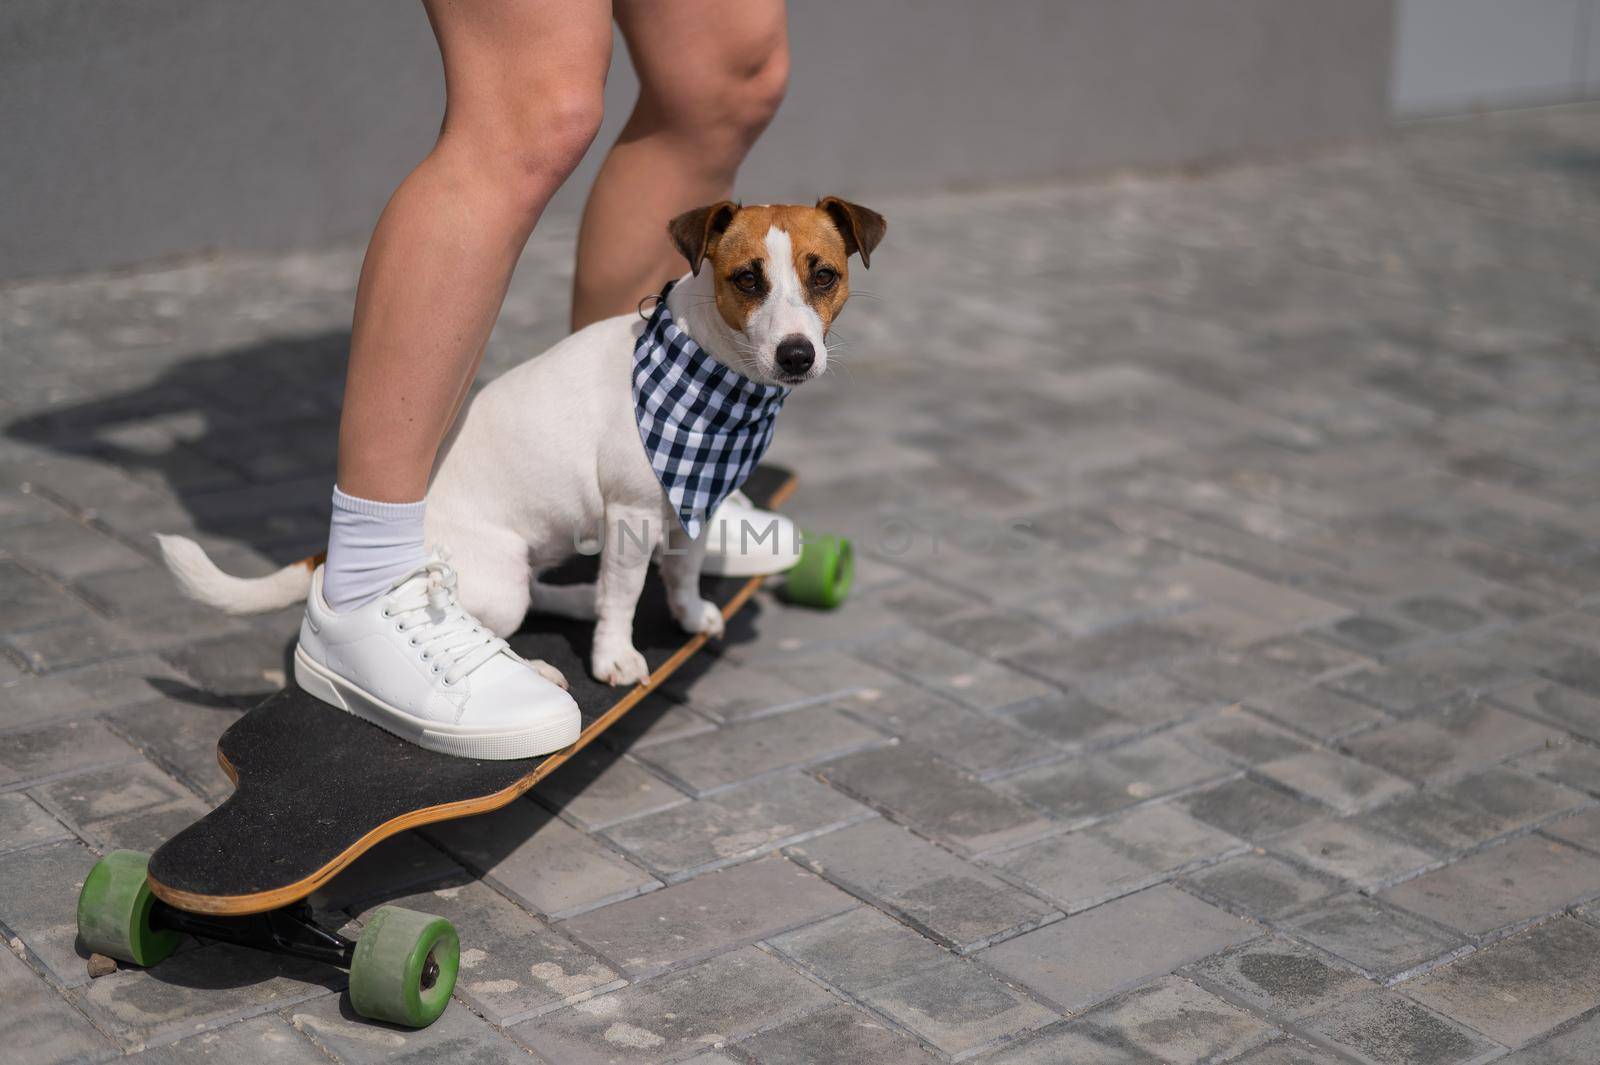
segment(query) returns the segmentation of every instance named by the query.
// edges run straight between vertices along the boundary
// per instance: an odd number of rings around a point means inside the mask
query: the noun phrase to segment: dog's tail
[[[196,542],[183,536],[156,534],[165,561],[186,596],[234,615],[265,613],[303,601],[309,593],[312,573],[325,557],[324,552],[296,561],[265,577],[254,579],[239,578],[223,572]]]

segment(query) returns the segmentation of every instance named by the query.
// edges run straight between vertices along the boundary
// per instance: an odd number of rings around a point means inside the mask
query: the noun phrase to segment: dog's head
[[[723,322],[736,334],[736,351],[718,352],[748,376],[767,383],[797,385],[823,373],[827,365],[826,335],[848,298],[848,257],[859,252],[864,267],[886,231],[886,221],[875,211],[829,196],[812,207],[800,205],[759,205],[746,207],[725,201],[683,213],[669,223],[669,233],[697,276],[708,261],[717,309]]]

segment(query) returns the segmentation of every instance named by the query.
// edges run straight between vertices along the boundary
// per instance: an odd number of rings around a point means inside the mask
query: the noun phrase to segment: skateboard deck
[[[521,760],[470,759],[423,750],[361,719],[319,701],[291,685],[244,714],[219,738],[218,759],[236,789],[221,805],[157,849],[149,860],[149,887],[160,900],[195,914],[244,915],[265,913],[304,900],[375,844],[408,828],[494,810],[513,801],[604,732],[703,647],[705,636],[686,636],[670,616],[658,574],[653,567],[635,616],[635,642],[652,669],[648,685],[616,689],[591,678],[587,667],[593,624],[532,614],[510,642],[519,655],[546,660],[564,672],[585,722],[576,744],[552,754]],[[758,507],[775,510],[791,495],[797,482],[790,472],[774,467],[759,467],[743,487]],[[702,577],[702,591],[731,620],[765,579]],[[594,580],[597,559],[578,558],[543,579],[555,584]]]

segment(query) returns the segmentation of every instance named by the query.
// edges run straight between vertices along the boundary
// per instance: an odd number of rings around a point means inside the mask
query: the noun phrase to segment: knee
[[[789,56],[786,43],[780,39],[740,60],[705,71],[694,85],[668,91],[646,90],[646,105],[659,121],[687,139],[712,161],[723,161],[736,166],[776,114],[786,94],[789,74]]]
[[[493,114],[476,115],[453,126],[448,122],[440,144],[459,143],[463,162],[474,177],[492,183],[493,191],[513,208],[536,218],[547,200],[578,165],[597,134],[603,117],[603,99],[600,85],[585,89],[566,87],[547,92],[530,92],[526,98],[502,104]]]

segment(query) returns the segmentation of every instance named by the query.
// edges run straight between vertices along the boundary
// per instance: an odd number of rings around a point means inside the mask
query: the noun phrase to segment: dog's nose
[[[776,349],[776,360],[779,368],[787,374],[797,376],[809,370],[815,361],[814,347],[809,339],[799,335],[792,335],[780,341]]]

